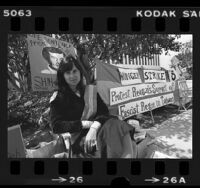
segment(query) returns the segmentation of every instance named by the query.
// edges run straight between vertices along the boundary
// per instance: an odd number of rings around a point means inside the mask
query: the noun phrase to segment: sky
[[[160,55],[160,66],[166,68],[166,69],[170,69],[169,65],[171,64],[171,61],[170,61],[175,54],[176,56],[179,52],[168,51],[170,52],[168,53],[170,54],[166,55],[164,53]],[[193,39],[192,38],[192,37],[191,33],[190,35],[186,34],[188,35],[181,35],[181,37],[175,41],[178,41],[182,43],[188,42]]]

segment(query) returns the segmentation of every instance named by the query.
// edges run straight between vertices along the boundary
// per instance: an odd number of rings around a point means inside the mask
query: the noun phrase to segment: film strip
[[[200,8],[171,8],[167,7],[159,8],[121,7],[61,7],[57,6],[47,7],[14,7],[0,7],[0,15],[0,34],[1,66],[0,70],[1,80],[1,117],[0,146],[1,150],[0,155],[0,184],[11,185],[29,184],[38,185],[105,185],[178,185],[199,185],[200,183],[198,172],[200,164],[200,153],[198,149],[198,135],[199,131],[198,120],[198,89],[196,81],[198,76],[199,65],[198,60],[200,59],[199,55],[200,27]],[[8,158],[8,104],[7,100],[8,96],[7,88],[8,54],[8,35],[39,34],[43,35],[50,34],[91,34],[118,35],[122,34],[127,35],[146,35],[144,34],[167,35],[171,34],[178,35],[192,35],[193,45],[192,60],[194,63],[193,85],[194,90],[193,94],[195,103],[191,121],[192,123],[192,145],[193,151],[191,148],[192,157],[186,158],[182,157],[175,159],[171,159],[161,158],[157,159],[133,158],[129,159],[113,158],[102,158],[98,159],[90,158],[81,158],[75,159],[61,158],[22,158],[12,157]],[[181,129],[178,131],[185,131]]]

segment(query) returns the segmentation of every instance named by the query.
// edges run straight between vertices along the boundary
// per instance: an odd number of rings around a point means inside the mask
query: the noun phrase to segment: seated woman
[[[78,133],[78,136],[72,146],[73,157],[86,157],[109,158],[135,158],[136,154],[136,144],[131,139],[130,135],[130,131],[133,131],[133,127],[123,121],[121,121],[116,118],[111,118],[107,107],[100,97],[97,92],[97,110],[96,114],[92,119],[86,120],[81,120],[84,109],[85,104],[84,97],[85,86],[84,84],[82,70],[78,62],[75,58],[70,56],[66,58],[66,62],[61,62],[61,63],[57,72],[57,79],[58,91],[55,92],[50,101],[50,115],[51,125],[52,131],[56,134],[60,134],[68,132],[73,135]]]

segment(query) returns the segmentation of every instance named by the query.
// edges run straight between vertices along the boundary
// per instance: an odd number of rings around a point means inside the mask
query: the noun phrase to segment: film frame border
[[[60,18],[68,18],[68,27],[67,32],[72,33],[97,33],[97,32],[109,34],[113,33],[118,34],[123,33],[125,34],[135,32],[135,34],[143,34],[147,33],[156,34],[164,33],[171,34],[193,34],[193,58],[195,63],[199,59],[198,48],[198,42],[200,39],[199,32],[200,28],[196,27],[200,20],[196,19],[176,18],[178,19],[162,18],[135,18],[130,12],[138,9],[135,7],[130,7],[128,13],[126,8],[115,8],[123,11],[119,14],[115,11],[107,9],[107,14],[102,16],[102,12],[106,13],[103,9],[99,8],[98,12],[93,13],[89,7],[89,11],[85,8],[72,8],[68,7],[63,9],[70,9],[70,13],[67,17],[63,12],[60,17],[53,18],[53,25],[52,22],[52,15],[49,15],[51,11],[56,10],[53,8],[49,8],[46,12],[42,12],[46,15],[43,16],[35,10],[36,17],[29,19],[14,17],[16,18],[1,18],[3,24],[3,28],[1,32],[1,39],[2,43],[0,44],[1,52],[3,52],[1,68],[1,80],[2,90],[7,87],[6,79],[6,75],[2,73],[7,70],[7,51],[5,47],[7,48],[7,41],[5,37],[8,33],[56,33],[65,32],[59,29],[67,26],[57,19]],[[79,176],[91,176],[82,184],[101,183],[95,178],[102,174],[97,172],[95,169],[99,169],[99,172],[103,172],[108,181],[102,178],[105,184],[109,184],[114,177],[127,177],[130,181],[130,185],[150,185],[144,181],[136,182],[145,177],[149,177],[162,175],[169,176],[174,173],[174,167],[177,167],[175,175],[179,176],[182,175],[191,179],[190,185],[197,183],[199,183],[195,177],[195,170],[199,163],[199,153],[194,149],[193,154],[193,159],[181,159],[173,160],[159,159],[155,160],[141,159],[126,160],[120,159],[115,160],[111,159],[106,160],[102,159],[94,159],[90,160],[86,159],[72,159],[66,163],[68,166],[68,174],[73,174]],[[58,168],[59,164],[66,160],[48,159],[43,160],[37,159],[8,159],[4,152],[8,150],[6,145],[0,155],[4,164],[2,169],[5,173],[3,177],[8,179],[11,178],[16,185],[17,181],[20,185],[22,183],[45,184],[49,182],[49,178],[56,177],[52,172],[45,174],[46,172],[50,172],[52,167],[50,168],[51,164],[58,171],[57,176],[61,175]],[[193,148],[196,148],[198,141],[194,133],[198,132],[197,121],[194,117],[198,117],[197,112],[197,106],[194,106],[193,116]],[[7,132],[6,119],[7,111],[1,110],[2,114],[1,122],[5,126],[3,131],[1,131],[1,140],[5,143]],[[73,25],[71,21],[75,14],[71,9],[75,9],[79,11],[79,18],[76,23],[81,23],[77,26]],[[1,106],[4,106],[7,110],[7,102],[3,100],[8,97],[6,91],[1,93]],[[37,26],[37,22],[41,23],[40,20],[44,20],[45,24],[44,30],[40,31],[43,26]],[[84,171],[83,166],[89,164],[93,167],[89,170]],[[102,171],[99,168],[99,161],[105,165]],[[194,97],[196,101],[198,92],[195,88]],[[194,71],[198,70],[198,64],[194,64]],[[99,21],[104,25],[103,29],[99,27]],[[199,74],[194,73],[194,89],[195,87],[195,77]],[[33,173],[36,166],[40,166],[40,169],[36,168],[36,174]],[[39,27],[39,30],[33,32],[33,28]],[[26,168],[29,165],[33,168],[28,170]],[[181,9],[175,8],[179,13]],[[151,29],[149,25],[155,25]],[[46,174],[46,180],[42,180]],[[31,19],[31,23],[27,24],[27,23]],[[74,167],[77,167],[78,171],[76,171]],[[21,27],[18,26],[21,21]],[[148,169],[144,168],[148,165]],[[41,166],[44,165],[44,170]],[[123,174],[119,171],[122,170]],[[28,178],[26,172],[28,172]]]

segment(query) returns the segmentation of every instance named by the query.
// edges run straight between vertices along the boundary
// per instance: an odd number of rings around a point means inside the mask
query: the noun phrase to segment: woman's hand
[[[89,121],[86,120],[82,121],[82,128],[85,129],[89,129],[93,123],[93,121]]]
[[[88,132],[85,139],[84,148],[85,153],[88,153],[93,151],[93,149],[97,144],[97,138],[96,140],[97,134],[97,129],[91,127]]]

